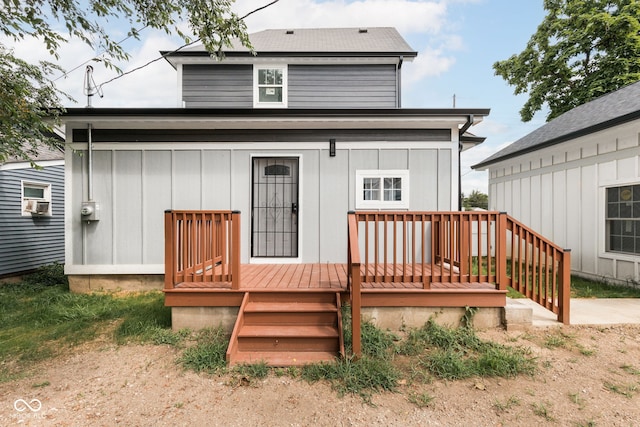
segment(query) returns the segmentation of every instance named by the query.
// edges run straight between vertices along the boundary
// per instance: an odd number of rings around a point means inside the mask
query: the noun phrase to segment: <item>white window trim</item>
[[[285,64],[254,64],[253,69],[253,102],[254,108],[286,108],[288,104],[288,66]],[[282,102],[259,102],[259,97],[258,74],[260,69],[281,69],[283,82],[282,85]]]
[[[598,199],[600,224],[598,247],[599,245],[599,257],[602,258],[616,260],[629,261],[636,262],[639,254],[628,253],[624,252],[611,251],[607,249],[609,237],[607,223],[607,190],[611,188],[629,186],[640,185],[640,181],[634,180],[612,180],[601,184],[599,188],[599,195]]]
[[[52,216],[52,208],[51,185],[52,184],[48,183],[21,180],[21,216],[26,217],[48,217]],[[37,188],[44,190],[42,198],[25,197],[24,193],[25,187]],[[42,202],[47,203],[46,211],[38,212],[38,202]]]
[[[356,209],[409,209],[409,170],[356,170]],[[401,192],[402,196],[402,200],[398,201],[370,200],[364,200],[364,178],[402,178],[402,183]],[[383,187],[380,190],[381,197],[383,193]]]

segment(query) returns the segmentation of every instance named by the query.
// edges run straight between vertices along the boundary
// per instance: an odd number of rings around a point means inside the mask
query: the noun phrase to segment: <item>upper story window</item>
[[[356,209],[408,209],[409,205],[409,170],[358,170],[356,173]]]
[[[34,182],[23,181],[21,182],[22,190],[22,216],[52,216],[51,201],[51,184]]]
[[[634,254],[640,254],[640,184],[615,187],[606,188],[606,217],[607,251]]]
[[[287,107],[287,66],[258,66],[257,64],[254,68],[254,107],[263,107],[267,108],[282,107]]]

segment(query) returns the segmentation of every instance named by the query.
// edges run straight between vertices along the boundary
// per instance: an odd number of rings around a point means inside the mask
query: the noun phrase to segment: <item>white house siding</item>
[[[410,169],[410,210],[451,210],[457,195],[452,193],[451,175],[455,173],[456,143],[448,142],[356,142],[340,143],[335,157],[330,157],[327,142],[273,143],[251,143],[241,142],[226,144],[224,148],[212,143],[94,143],[93,199],[101,205],[100,220],[87,224],[80,220],[81,201],[87,198],[87,161],[86,144],[73,144],[75,152],[67,151],[68,191],[72,196],[67,206],[67,274],[163,274],[164,252],[163,214],[166,209],[229,209],[242,211],[242,262],[250,262],[251,192],[252,157],[299,157],[300,167],[299,214],[300,262],[346,262],[346,213],[355,208],[355,171],[359,169]]]
[[[634,121],[494,164],[489,167],[489,189],[490,209],[505,211],[563,247],[572,249],[572,269],[576,273],[595,278],[603,277],[621,282],[640,281],[640,256],[606,252],[605,207],[605,188],[609,187],[640,183],[640,156],[639,141],[640,121]]]

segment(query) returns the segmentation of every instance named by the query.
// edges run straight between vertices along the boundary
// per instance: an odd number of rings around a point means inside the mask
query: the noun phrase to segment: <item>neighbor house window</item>
[[[51,184],[45,183],[23,181],[21,182],[22,190],[22,216],[51,216],[52,212],[51,199]]]
[[[634,254],[640,254],[640,184],[636,185],[631,185],[607,188],[606,191],[606,211],[607,251]]]
[[[254,66],[254,107],[286,107],[287,103],[287,66]]]
[[[408,170],[357,170],[356,175],[356,209],[363,209],[371,208],[375,209],[408,209],[409,205],[409,174]]]

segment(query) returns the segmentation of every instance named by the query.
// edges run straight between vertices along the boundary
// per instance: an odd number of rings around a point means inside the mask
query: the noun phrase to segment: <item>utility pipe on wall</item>
[[[92,124],[88,123],[88,166],[88,177],[87,181],[88,187],[88,200],[93,202],[93,157],[92,134]]]

